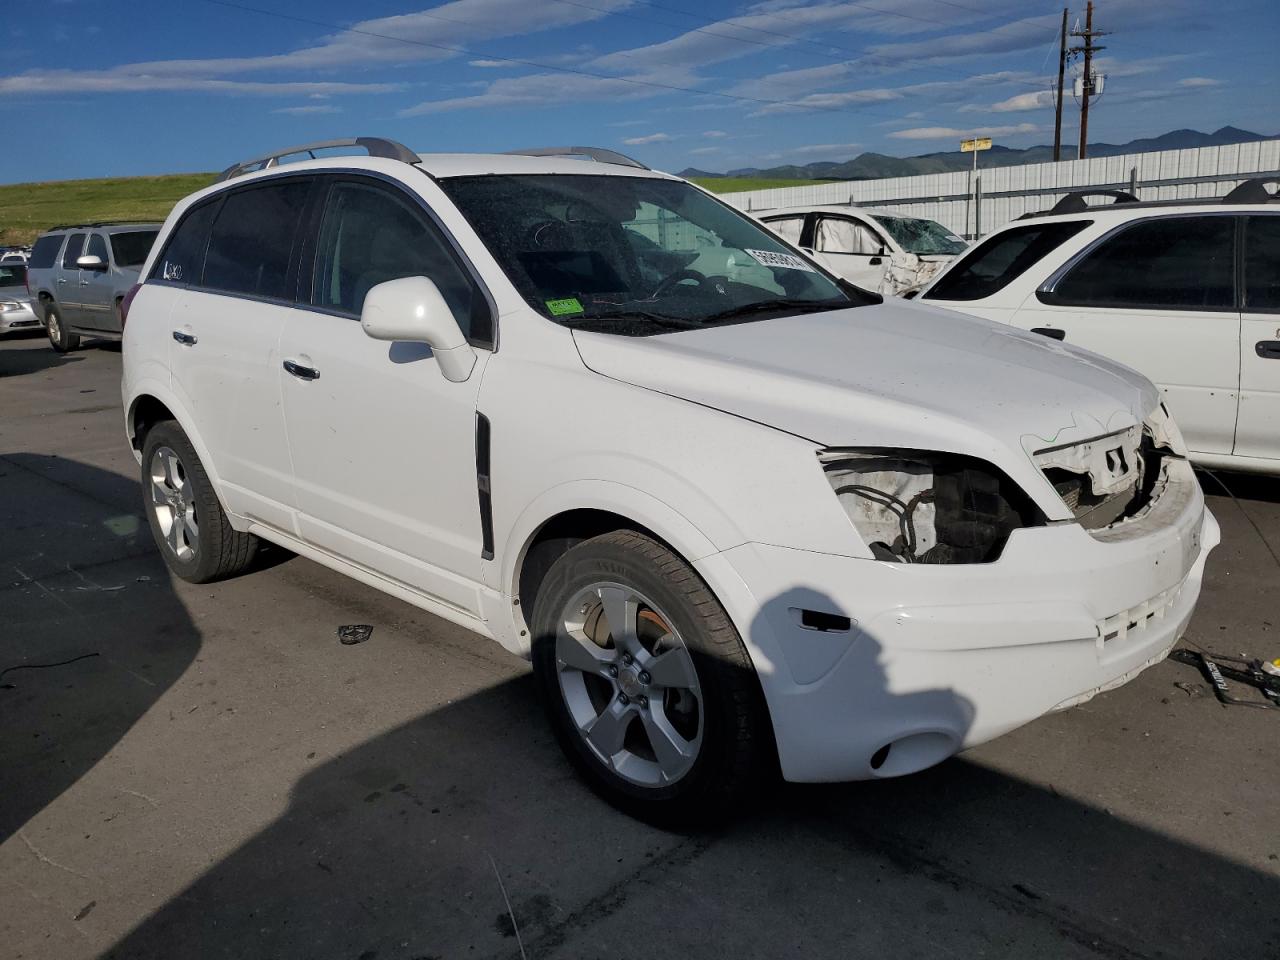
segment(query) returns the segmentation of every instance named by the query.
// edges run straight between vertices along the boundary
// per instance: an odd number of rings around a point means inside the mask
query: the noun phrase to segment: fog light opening
[[[877,777],[895,777],[915,773],[937,764],[959,751],[961,738],[946,731],[924,731],[903,736],[893,740],[878,749],[869,760],[870,772]]]
[[[874,753],[870,760],[870,767],[874,770],[880,770],[888,758],[892,744],[886,744]]]

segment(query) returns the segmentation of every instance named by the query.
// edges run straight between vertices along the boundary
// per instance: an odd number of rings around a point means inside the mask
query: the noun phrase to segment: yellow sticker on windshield
[[[549,300],[545,301],[545,305],[549,311],[553,316],[563,316],[572,314],[583,313],[584,309],[577,298],[565,298],[563,299]]]

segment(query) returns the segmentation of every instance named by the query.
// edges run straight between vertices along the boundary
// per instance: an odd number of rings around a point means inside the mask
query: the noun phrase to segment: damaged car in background
[[[567,757],[595,790],[629,812],[663,822],[725,817],[774,769],[793,782],[904,776],[1123,682],[1165,657],[1190,620],[1218,529],[1193,475],[1180,434],[1147,379],[1098,355],[1000,324],[870,293],[834,276],[756,221],[688,183],[602,148],[541,148],[513,155],[419,155],[389,140],[338,141],[371,154],[280,162],[312,151],[297,147],[231,167],[217,183],[175,206],[125,306],[123,404],[153,538],[175,575],[199,583],[249,570],[258,539],[274,542],[471,630],[530,660],[553,729]]]
[[[823,205],[772,210],[758,215],[759,219],[790,242],[800,247],[839,276],[864,289],[890,296],[910,298],[928,283],[957,256],[969,248],[965,240],[934,220],[879,209],[857,208],[846,205]]]

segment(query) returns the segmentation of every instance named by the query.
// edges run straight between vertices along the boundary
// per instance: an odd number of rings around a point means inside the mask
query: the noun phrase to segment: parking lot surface
[[[268,553],[254,573],[209,587],[172,581],[151,542],[119,408],[120,348],[96,343],[62,358],[36,338],[0,342],[0,666],[0,714],[0,956],[19,958],[409,958],[852,957],[1280,957],[1280,714],[1217,704],[1194,670],[1168,661],[1084,706],[1051,716],[919,776],[874,783],[779,788],[714,833],[681,836],[647,827],[606,808],[572,774],[543,722],[527,667],[491,643],[303,559]],[[1234,499],[1209,477],[1203,483],[1223,532],[1188,639],[1220,651],[1280,657],[1280,480],[1223,475]],[[335,633],[344,624],[372,624],[368,642],[344,647]]]

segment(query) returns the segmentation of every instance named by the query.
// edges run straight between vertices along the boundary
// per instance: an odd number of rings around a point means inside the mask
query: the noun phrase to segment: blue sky
[[[387,135],[421,151],[498,150],[542,144],[593,144],[627,151],[653,166],[670,170],[843,160],[867,150],[903,156],[953,148],[964,134],[992,135],[998,143],[1017,148],[1052,141],[1051,86],[1062,5],[1005,0],[768,0],[758,3],[681,0],[464,0],[428,5],[421,0],[367,0],[359,5],[328,0],[134,0],[130,3],[57,0],[10,9],[0,84],[0,106],[12,143],[0,158],[0,182],[211,170],[277,146],[347,135]],[[1118,142],[1186,126],[1208,131],[1229,124],[1268,134],[1280,133],[1275,1],[1197,3],[1191,0],[1098,0],[1094,26],[1112,31],[1098,65],[1108,78],[1106,93],[1091,115],[1091,139]],[[1068,99],[1066,140],[1074,143],[1076,110]],[[1083,19],[1084,5],[1073,1],[1071,20]]]

